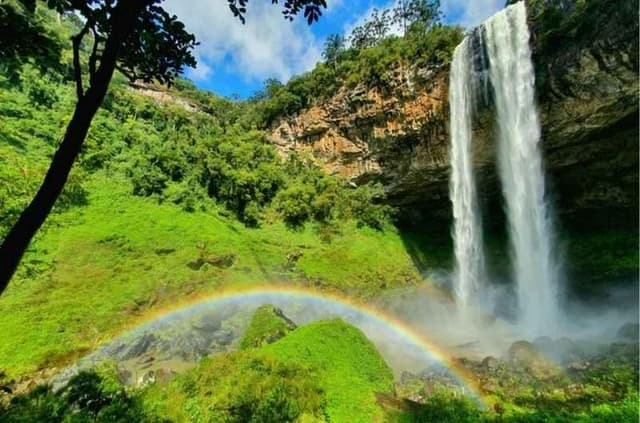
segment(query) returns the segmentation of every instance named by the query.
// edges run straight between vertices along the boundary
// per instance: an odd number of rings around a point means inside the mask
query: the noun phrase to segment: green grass
[[[0,300],[0,312],[5,316],[0,322],[3,341],[0,345],[0,365],[11,377],[26,374],[39,368],[66,364],[75,357],[109,339],[153,310],[170,307],[177,302],[225,287],[274,283],[311,284],[323,289],[345,290],[352,294],[366,296],[380,291],[383,287],[405,285],[419,278],[396,230],[374,231],[346,222],[330,243],[322,242],[312,224],[298,231],[289,230],[283,223],[267,224],[258,229],[247,228],[236,221],[213,212],[187,213],[172,204],[159,204],[152,198],[132,197],[130,184],[122,177],[97,173],[84,185],[89,194],[88,205],[74,208],[53,216],[45,232],[40,234],[25,257],[18,274]],[[235,255],[234,265],[226,268],[206,264],[196,271],[186,264],[202,255],[228,255]],[[295,252],[303,253],[297,263],[288,262],[287,256]]]
[[[174,421],[290,421],[296,418],[300,421],[365,422],[382,421],[383,411],[377,404],[376,393],[392,393],[394,376],[373,345],[360,330],[337,319],[313,323],[297,328],[275,343],[234,353],[211,357],[204,360],[194,369],[164,386],[158,385],[151,386],[142,394],[146,409],[153,414],[165,416]],[[292,419],[284,419],[285,415]]]
[[[373,345],[360,330],[339,320],[332,320],[312,323],[299,328],[277,342],[263,347],[259,350],[269,356],[278,357],[286,362],[302,365],[310,365],[319,371],[318,382],[326,397],[326,412],[330,421],[343,422],[369,422],[382,418],[382,411],[376,403],[376,393],[387,393],[393,391],[393,374]]]
[[[294,323],[286,318],[278,309],[271,305],[263,305],[257,309],[250,323],[245,332],[242,340],[240,346],[243,349],[258,347],[262,345],[274,342],[284,336],[296,327]]]
[[[309,421],[321,421],[323,400],[322,391],[315,383],[315,371],[308,366],[289,364],[278,359],[257,354],[254,350],[249,350],[215,356],[203,359],[195,369],[178,377],[166,385],[152,385],[141,393],[143,406],[148,415],[161,416],[169,421],[182,422],[252,422],[291,421],[304,414]]]

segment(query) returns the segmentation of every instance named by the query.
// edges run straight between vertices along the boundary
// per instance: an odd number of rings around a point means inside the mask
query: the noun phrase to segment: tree
[[[31,240],[46,219],[62,191],[73,165],[81,150],[91,123],[105,96],[114,72],[118,69],[132,81],[141,80],[148,83],[153,80],[169,84],[183,71],[184,66],[195,66],[196,62],[191,52],[197,44],[194,36],[186,31],[184,24],[161,7],[162,0],[46,0],[47,6],[61,14],[73,14],[82,16],[85,26],[72,38],[74,75],[77,97],[75,109],[62,141],[54,155],[44,180],[32,201],[22,213],[0,246],[0,294],[5,290]],[[309,23],[316,21],[321,14],[321,7],[326,8],[326,0],[286,0],[283,6],[283,16],[290,21],[301,11]],[[228,0],[229,9],[244,23],[248,0]],[[91,46],[86,65],[81,64],[81,47],[86,38],[90,40]],[[19,0],[32,13],[36,7],[36,0]]]
[[[0,1],[0,34],[2,34],[2,41],[0,45],[0,72],[15,81],[18,77],[18,70],[26,59],[35,59],[35,65],[42,69],[60,67],[61,46],[55,34],[49,34],[40,20],[27,10],[23,10],[14,2]]]
[[[390,30],[392,21],[391,10],[385,8],[382,12],[374,8],[370,18],[366,20],[363,24],[353,29],[350,39],[351,46],[356,49],[361,49],[371,47],[375,45],[387,36]]]
[[[344,51],[345,45],[345,39],[343,35],[337,34],[332,34],[327,37],[324,44],[324,49],[322,53],[323,57],[327,63],[332,65],[335,71],[340,53]]]
[[[394,8],[392,13],[394,24],[402,26],[404,35],[410,32],[418,32],[423,33],[439,21],[442,15],[440,8],[440,0],[401,0],[399,4]]]

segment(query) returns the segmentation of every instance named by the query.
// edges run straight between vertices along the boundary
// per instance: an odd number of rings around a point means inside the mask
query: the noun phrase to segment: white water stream
[[[553,333],[559,322],[558,285],[558,264],[556,260],[549,207],[545,199],[545,183],[540,142],[541,134],[540,124],[535,102],[535,76],[529,43],[530,39],[525,3],[520,1],[497,14],[486,22],[486,46],[489,59],[489,72],[494,90],[499,135],[498,164],[506,206],[512,252],[513,267],[518,299],[518,316],[525,333],[533,336]]]
[[[473,170],[472,145],[472,120],[474,101],[473,55],[470,37],[466,37],[455,50],[451,67],[449,96],[451,116],[450,123],[450,133],[451,137],[450,152],[451,167],[450,190],[454,221],[453,231],[456,266],[454,273],[454,290],[458,303],[464,308],[472,302],[485,282],[485,270],[480,212],[478,205],[475,176]]]
[[[525,3],[518,2],[495,15],[484,23],[484,48],[488,57],[488,72],[492,87],[498,127],[498,165],[508,222],[514,278],[516,286],[518,318],[524,334],[532,336],[553,334],[560,320],[558,294],[559,272],[549,208],[545,198],[544,170],[540,145],[541,131],[535,100],[535,77],[529,44],[530,39]],[[459,304],[464,307],[482,300],[479,295],[484,291],[485,271],[480,212],[478,206],[476,182],[473,174],[472,141],[472,122],[478,76],[473,69],[473,57],[470,34],[456,49],[452,64],[450,86],[451,128],[451,171],[450,194],[453,208],[454,224],[453,230],[456,265],[454,276],[454,290]]]

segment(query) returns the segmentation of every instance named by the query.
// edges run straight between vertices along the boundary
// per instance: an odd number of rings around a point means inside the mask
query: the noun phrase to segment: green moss
[[[255,313],[252,320],[245,333],[240,345],[241,349],[254,348],[262,345],[271,343],[283,337],[295,328],[295,324],[282,314],[280,310],[271,305],[265,305],[258,308]]]
[[[311,366],[318,371],[317,381],[324,393],[326,401],[325,411],[330,421],[369,422],[382,416],[382,409],[376,404],[376,393],[393,392],[393,376],[391,370],[371,343],[360,330],[340,320],[332,320],[313,323],[300,327],[279,341],[261,348],[260,352],[268,356],[277,357],[289,363]]]
[[[337,319],[309,324],[298,328],[274,343],[257,348],[205,359],[197,368],[175,379],[166,386],[151,386],[143,394],[145,407],[151,414],[162,415],[174,421],[265,421],[308,421],[369,422],[384,415],[376,402],[376,393],[388,393],[393,391],[392,373],[375,348],[360,330]]]
[[[295,364],[259,354],[253,350],[217,356],[203,360],[196,369],[178,377],[167,385],[153,385],[143,393],[143,405],[149,414],[161,415],[173,421],[216,422],[262,422],[295,421],[303,416],[309,421],[323,421],[323,392],[315,383],[316,372],[308,366]]]

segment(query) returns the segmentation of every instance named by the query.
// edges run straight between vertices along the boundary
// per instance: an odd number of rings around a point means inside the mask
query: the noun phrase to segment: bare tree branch
[[[92,26],[91,29],[94,38],[93,43],[92,51],[89,60],[89,67],[90,83],[93,84],[95,76],[96,70],[96,65],[98,57],[98,46],[100,39],[95,27]]]
[[[76,84],[76,92],[79,100],[84,94],[83,84],[82,79],[82,71],[80,59],[80,47],[82,40],[88,31],[90,27],[90,22],[88,19],[82,30],[77,34],[71,38],[73,47],[73,57],[74,73],[74,77]]]

